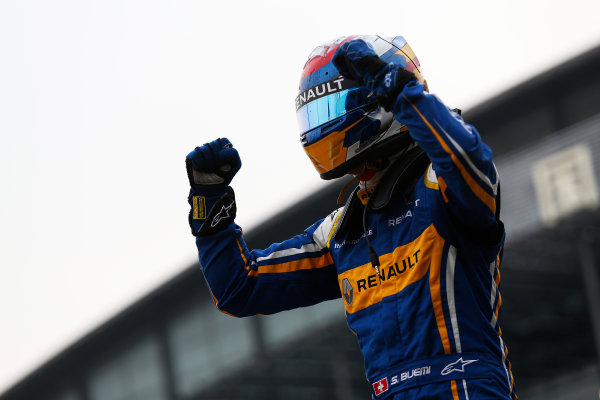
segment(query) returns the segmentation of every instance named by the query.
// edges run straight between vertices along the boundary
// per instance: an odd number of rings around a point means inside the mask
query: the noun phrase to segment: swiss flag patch
[[[386,377],[372,384],[373,386],[375,395],[377,396],[384,392],[388,391],[388,382],[387,377]]]

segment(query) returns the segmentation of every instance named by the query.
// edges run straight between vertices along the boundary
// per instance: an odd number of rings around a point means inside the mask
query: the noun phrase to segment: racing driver
[[[246,248],[241,228],[235,224],[236,204],[230,181],[242,165],[237,152],[225,137],[195,148],[185,160],[191,186],[189,223],[196,238],[200,264],[218,309],[235,317],[274,313],[342,297],[348,325],[356,336],[364,358],[365,370],[374,399],[516,399],[512,374],[499,324],[501,304],[499,270],[506,231],[499,218],[500,193],[498,177],[489,147],[483,143],[476,129],[463,121],[458,110],[452,110],[429,92],[417,58],[403,37],[349,36],[321,45],[312,52],[303,69],[296,105],[303,148],[323,179],[336,179],[350,174],[356,186],[343,206],[307,228],[304,233],[260,251]]]

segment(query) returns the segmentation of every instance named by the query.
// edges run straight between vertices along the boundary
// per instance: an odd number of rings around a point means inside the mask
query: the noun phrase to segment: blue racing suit
[[[249,250],[244,243],[241,228],[232,222],[225,229],[196,239],[200,263],[218,309],[237,317],[274,313],[342,297],[349,327],[356,336],[364,358],[366,374],[375,399],[413,399],[422,397],[440,399],[516,399],[510,364],[498,321],[502,302],[499,290],[504,228],[499,219],[499,192],[498,179],[491,152],[475,130],[414,80],[404,87],[393,107],[394,118],[408,126],[410,134],[430,160],[411,183],[408,195],[394,192],[387,203],[377,211],[367,210],[363,227],[364,206],[354,193],[346,205],[310,226],[304,233],[263,250]],[[378,271],[371,265],[366,237],[381,261]]]

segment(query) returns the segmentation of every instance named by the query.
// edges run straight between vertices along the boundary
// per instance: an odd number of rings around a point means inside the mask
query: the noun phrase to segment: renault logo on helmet
[[[306,104],[310,102],[334,93],[359,86],[359,83],[340,75],[334,79],[329,81],[323,82],[300,93],[295,99],[296,107],[296,111]]]
[[[347,305],[352,305],[353,299],[353,288],[348,279],[346,278],[345,278],[342,283],[342,292]]]

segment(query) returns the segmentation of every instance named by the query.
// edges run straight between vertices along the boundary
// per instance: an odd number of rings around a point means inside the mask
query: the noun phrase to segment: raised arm
[[[192,232],[196,237],[199,260],[212,295],[219,310],[237,317],[259,314],[270,314],[285,310],[314,304],[323,301],[340,297],[336,271],[327,244],[332,219],[328,217],[315,223],[303,233],[281,243],[276,243],[264,250],[248,250],[244,241],[241,228],[234,223],[236,210],[234,193],[229,183],[241,165],[238,154],[226,138],[217,140],[197,148],[187,156],[186,161],[191,188],[188,200],[191,207],[189,220]]]
[[[439,184],[442,197],[457,226],[473,232],[496,231],[501,227],[498,217],[498,177],[492,158],[491,150],[482,141],[475,128],[465,123],[460,116],[445,105],[435,96],[426,92],[424,87],[413,74],[397,65],[387,63],[377,57],[375,52],[363,41],[358,39],[343,44],[337,51],[333,59],[334,63],[343,75],[361,82],[374,93],[379,104],[392,113],[396,119],[407,126],[411,136],[427,154],[432,162],[433,172]]]

